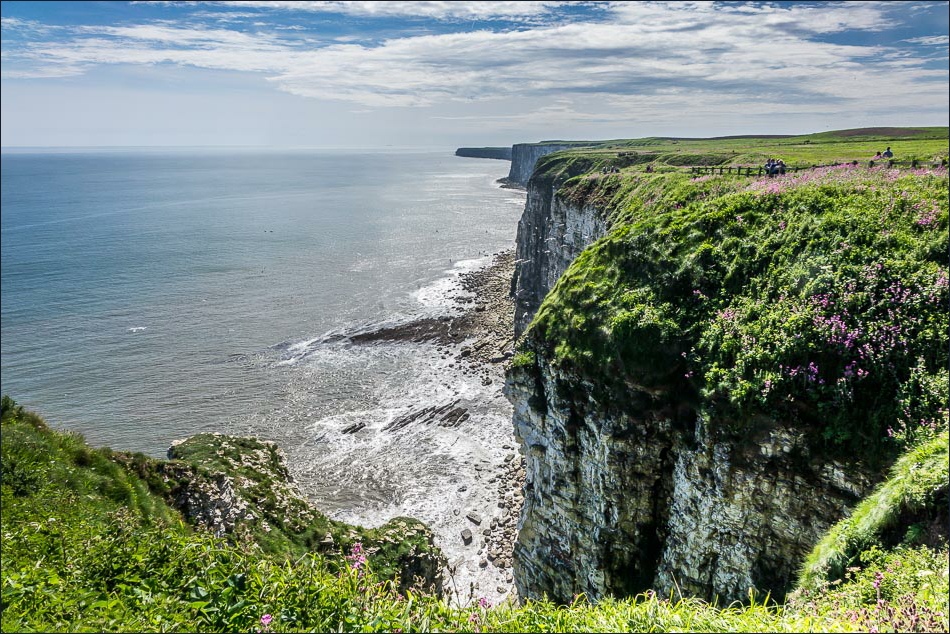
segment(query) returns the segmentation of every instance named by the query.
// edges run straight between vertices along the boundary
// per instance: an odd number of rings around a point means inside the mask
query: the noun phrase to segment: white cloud
[[[905,42],[927,46],[932,46],[947,47],[950,43],[950,36],[946,35],[942,35],[938,36],[927,36],[902,40]]]
[[[525,0],[477,1],[303,1],[277,0],[271,1],[251,0],[232,0],[219,4],[248,8],[259,8],[334,13],[364,17],[411,17],[441,20],[476,19],[513,19],[543,15],[552,8],[566,3],[562,2]]]
[[[258,33],[219,28],[173,26],[167,23],[78,28],[73,37],[53,42],[32,42],[4,55],[5,77],[46,77],[77,74],[81,69],[102,64],[176,64],[207,68],[262,73],[281,90],[305,97],[351,102],[360,107],[416,106],[537,97],[560,104],[539,114],[554,120],[647,116],[670,117],[683,113],[748,112],[816,112],[868,106],[882,92],[891,108],[946,104],[947,71],[929,70],[907,52],[880,46],[850,46],[825,42],[813,37],[852,28],[873,31],[893,23],[886,3],[838,3],[799,5],[634,2],[606,4],[611,20],[535,26],[503,31],[487,30],[395,37],[373,45],[363,45],[338,37],[327,45],[282,38],[279,30]],[[306,11],[345,11],[353,15],[407,15],[414,12],[440,18],[546,12],[554,3],[389,3],[281,2],[265,4]],[[610,105],[608,114],[598,114],[597,103]],[[921,42],[937,43],[939,36]],[[246,6],[262,4],[230,2]]]

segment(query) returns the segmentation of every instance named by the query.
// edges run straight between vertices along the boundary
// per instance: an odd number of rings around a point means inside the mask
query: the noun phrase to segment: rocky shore
[[[424,318],[394,327],[388,327],[351,336],[350,342],[357,345],[379,342],[433,342],[444,359],[451,359],[449,366],[459,373],[480,378],[482,386],[503,385],[505,368],[513,355],[514,340],[513,327],[514,305],[510,292],[515,256],[512,250],[495,254],[490,266],[460,275],[457,294],[450,296],[461,307],[457,314],[435,318]],[[498,572],[492,576],[498,587],[474,589],[474,596],[513,596],[512,556],[523,498],[524,462],[512,439],[500,447],[506,452],[503,462],[494,468],[476,466],[475,470],[494,490],[492,508],[454,508],[448,511],[466,520],[466,526],[455,538],[477,552],[478,567],[487,572],[493,567]],[[418,410],[391,422],[387,429],[395,429],[423,421],[454,427],[465,421],[469,413],[451,403],[443,407]],[[445,588],[452,588],[451,578],[458,572],[450,561]],[[459,600],[464,604],[471,589],[458,587]]]
[[[514,306],[511,296],[511,281],[514,270],[514,250],[495,253],[492,263],[485,268],[465,273],[460,276],[460,294],[449,296],[463,307],[458,315],[421,319],[395,326],[349,336],[349,340],[355,344],[389,341],[423,342],[430,341],[439,344],[444,357],[452,353],[451,347],[475,340],[462,348],[458,356],[480,364],[499,364],[511,357],[513,346],[513,314]]]

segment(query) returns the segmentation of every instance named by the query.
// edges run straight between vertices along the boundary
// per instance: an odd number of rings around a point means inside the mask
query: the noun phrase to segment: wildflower
[[[265,630],[268,630],[270,625],[272,621],[272,614],[266,613],[261,617],[260,621]]]
[[[478,601],[478,604],[480,608],[486,609],[490,608],[492,604],[488,601],[486,597],[480,597]]]
[[[873,587],[877,590],[880,586],[882,581],[883,581],[884,575],[883,573],[879,571],[879,572],[875,573],[875,579],[873,583]]]

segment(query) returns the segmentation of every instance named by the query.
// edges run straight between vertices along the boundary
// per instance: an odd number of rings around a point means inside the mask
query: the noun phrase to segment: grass
[[[835,526],[816,547],[805,563],[799,584],[803,588],[814,588],[822,583],[843,579],[849,568],[860,564],[862,554],[873,546],[916,546],[923,542],[939,543],[947,538],[947,514],[950,503],[948,495],[948,467],[950,442],[946,431],[903,455],[892,468],[892,476],[856,507],[850,516]]]
[[[782,158],[790,167],[806,167],[856,161],[866,163],[890,145],[896,161],[918,160],[923,164],[948,159],[948,127],[925,127],[921,128],[870,128],[781,137],[747,136],[698,139],[654,137],[641,139],[602,141],[590,147],[581,147],[560,152],[559,157],[580,157],[595,158],[604,164],[641,170],[648,163],[660,171],[668,167],[697,166],[761,166],[768,157]]]
[[[761,421],[780,420],[813,430],[813,448],[848,458],[858,454],[885,466],[905,446],[947,427],[948,357],[948,195],[946,167],[905,171],[847,165],[769,179],[630,172],[608,176],[584,175],[564,179],[557,196],[603,209],[613,227],[609,234],[581,253],[545,299],[527,333],[521,349],[586,378],[609,399],[622,399],[632,386],[669,405],[690,403],[719,431],[739,438],[753,433]],[[581,158],[546,159],[540,177],[564,178]]]

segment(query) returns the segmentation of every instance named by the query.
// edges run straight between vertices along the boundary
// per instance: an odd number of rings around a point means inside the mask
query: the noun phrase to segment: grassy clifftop
[[[923,165],[948,159],[948,127],[923,128],[865,128],[792,136],[737,136],[708,139],[653,137],[640,139],[603,141],[591,147],[580,147],[547,157],[539,165],[547,165],[540,170],[562,170],[570,158],[591,161],[598,169],[603,165],[623,167],[651,164],[654,169],[661,171],[688,166],[761,166],[768,157],[781,158],[791,167],[804,167],[856,161],[864,163],[875,158],[876,154],[891,146],[896,161],[918,161]]]
[[[900,170],[846,165],[804,171],[775,179],[728,176],[692,176],[685,172],[647,173],[638,165],[614,174],[585,174],[566,179],[557,196],[603,209],[610,217],[612,232],[582,253],[546,298],[527,333],[525,347],[617,394],[636,389],[696,407],[724,433],[746,434],[773,419],[813,429],[816,448],[889,462],[904,445],[947,428],[948,358],[948,184],[946,167]],[[563,170],[597,157],[560,156]],[[557,171],[557,158],[548,158],[542,169]]]

